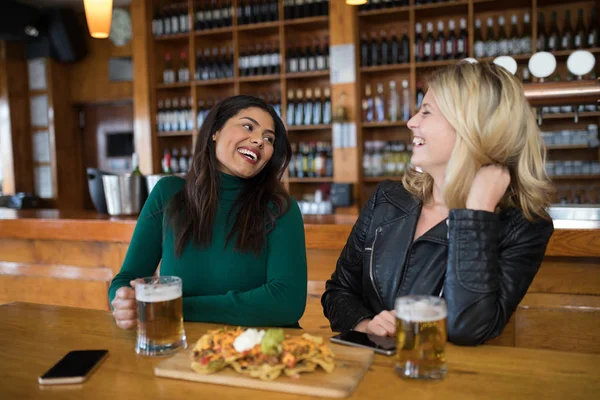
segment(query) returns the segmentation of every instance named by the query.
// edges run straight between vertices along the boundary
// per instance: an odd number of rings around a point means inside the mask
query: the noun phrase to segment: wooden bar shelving
[[[289,131],[306,131],[325,130],[330,130],[332,129],[332,125],[324,124],[321,125],[305,125],[291,126],[287,127],[288,132]]]
[[[294,183],[332,183],[333,181],[333,177],[315,177],[301,178],[297,178],[289,177],[287,182]]]
[[[360,67],[360,73],[373,73],[393,71],[406,71],[410,70],[411,66],[408,62],[404,64],[400,64],[382,65],[374,66]]]
[[[318,17],[314,17],[302,18],[296,19],[284,20],[284,25],[287,26],[312,25],[310,24],[325,24],[328,22],[329,18],[328,16],[316,16]]]
[[[285,76],[286,79],[296,79],[309,78],[328,77],[330,74],[329,70],[324,70],[322,71],[302,72],[290,73],[286,73]]]
[[[230,33],[232,33],[234,29],[233,27],[221,27],[223,28],[218,28],[202,30],[198,30],[194,31],[194,36],[199,37],[207,37],[211,36],[222,35]]]
[[[192,136],[194,133],[194,131],[161,131],[157,133],[157,136],[162,137],[167,137],[186,136]]]
[[[206,86],[210,86],[227,85],[232,84],[236,81],[235,80],[234,78],[225,78],[225,79],[203,80],[194,81],[193,84],[197,87]]]
[[[394,127],[406,127],[407,121],[397,121],[393,122],[389,121],[385,121],[381,122],[362,122],[361,124],[362,128],[369,129],[385,128]]]
[[[568,119],[572,119],[575,117],[575,113],[560,113],[544,114],[543,117],[544,120],[549,120]],[[600,111],[595,111],[591,112],[580,112],[578,116],[579,119],[586,118],[596,118],[596,119],[600,117]]]

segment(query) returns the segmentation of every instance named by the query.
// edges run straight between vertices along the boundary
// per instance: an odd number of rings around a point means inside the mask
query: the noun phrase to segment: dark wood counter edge
[[[69,212],[53,210],[29,210],[21,211],[0,209],[0,238],[11,239],[65,240],[70,241],[127,243],[131,240],[137,217],[113,217],[92,212]],[[306,237],[306,245],[308,249],[318,249],[341,250],[345,244],[357,216],[353,215],[336,215],[314,216],[304,216]],[[559,221],[555,221],[555,233],[551,239],[546,252],[546,256],[591,257],[600,257],[600,228],[580,229],[573,228],[563,229]]]

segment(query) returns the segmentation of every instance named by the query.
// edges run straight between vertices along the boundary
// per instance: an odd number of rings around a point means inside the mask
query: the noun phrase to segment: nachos
[[[324,343],[323,338],[310,335],[305,333],[300,336],[285,335],[283,329],[269,329],[265,331],[258,331],[254,329],[243,329],[239,327],[235,329],[222,328],[217,330],[209,331],[198,340],[192,353],[192,369],[201,374],[208,374],[217,372],[229,366],[241,374],[264,380],[274,380],[283,373],[287,376],[295,377],[304,372],[313,372],[319,366],[328,373],[332,372],[335,367],[334,354]]]

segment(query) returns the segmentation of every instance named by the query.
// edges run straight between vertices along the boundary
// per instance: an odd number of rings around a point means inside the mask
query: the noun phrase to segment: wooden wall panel
[[[583,229],[579,230],[569,229],[556,229],[549,242],[545,256],[585,257],[600,257],[600,235],[597,230],[591,229]]]
[[[537,294],[528,294],[519,307],[515,315],[516,319],[515,346],[520,347],[547,349],[588,353],[600,353],[600,343],[597,338],[600,331],[600,298],[595,296],[576,296]]]
[[[87,281],[72,279],[65,279],[31,276],[22,276],[0,275],[0,303],[15,301],[19,301],[54,305],[89,308],[95,309],[108,310],[108,303],[107,299],[108,283],[101,281]]]
[[[117,47],[110,40],[104,39],[94,39],[88,34],[86,29],[86,35],[88,50],[88,55],[82,60],[68,66],[70,80],[76,84],[71,85],[70,91],[72,103],[86,103],[111,102],[131,99],[133,95],[133,82],[113,82],[109,81],[108,70],[108,62],[110,57],[132,57],[132,41],[122,47]],[[82,13],[81,17],[84,23],[86,18]]]
[[[533,293],[537,292],[544,293],[571,294],[587,294],[600,295],[600,260],[594,259],[571,259],[547,257],[542,264],[529,289],[529,293]]]
[[[312,249],[307,249],[308,279],[312,281],[324,281],[328,280],[334,271],[340,254],[340,250]]]
[[[313,331],[322,331],[326,333],[330,331],[330,327],[329,322],[323,313],[323,310],[321,304],[321,298],[323,291],[324,293],[325,286],[323,281],[314,281],[309,278],[308,287],[308,297],[305,312],[299,323],[303,329]]]

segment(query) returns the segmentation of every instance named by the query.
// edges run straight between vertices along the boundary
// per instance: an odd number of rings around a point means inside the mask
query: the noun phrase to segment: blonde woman
[[[503,68],[488,64],[461,63],[435,72],[428,81],[429,87],[420,110],[407,124],[413,135],[412,166],[401,184],[388,181],[382,183],[362,211],[342,252],[322,299],[323,310],[334,331],[356,330],[382,336],[395,334],[394,302],[397,296],[415,294],[442,295],[448,303],[448,339],[456,344],[475,345],[500,335],[510,317],[525,294],[542,261],[548,241],[553,232],[553,224],[546,211],[551,186],[544,169],[544,151],[533,113],[525,98],[521,83]]]

